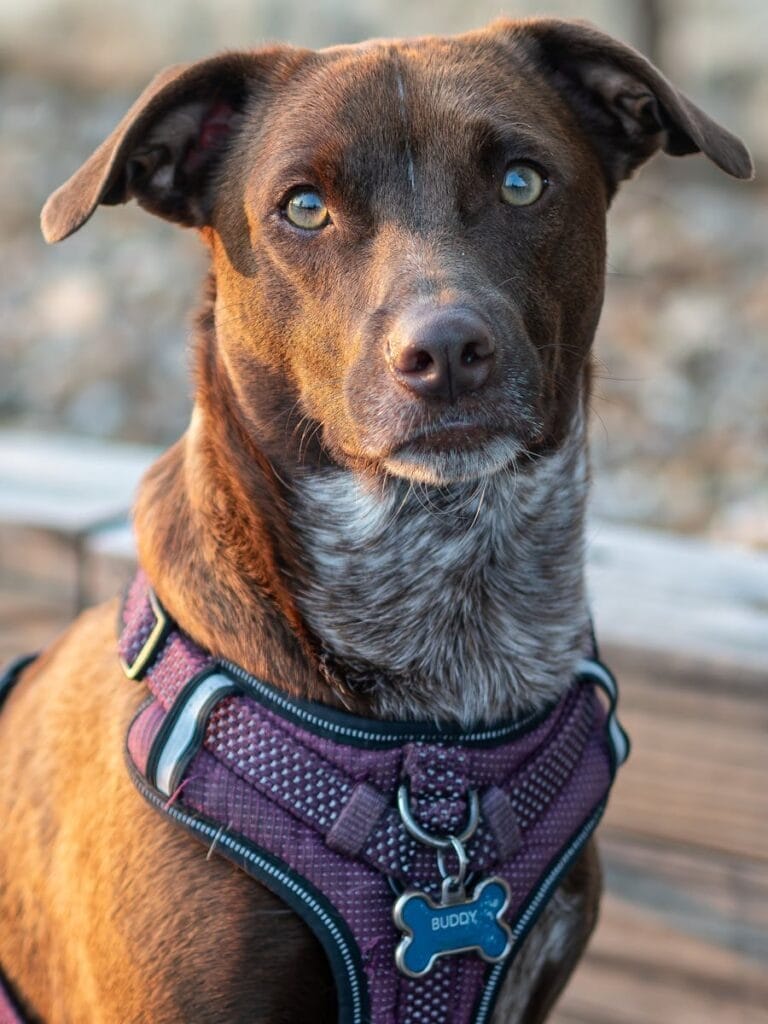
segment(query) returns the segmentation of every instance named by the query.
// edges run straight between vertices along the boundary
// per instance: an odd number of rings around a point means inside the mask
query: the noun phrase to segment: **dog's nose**
[[[489,329],[481,318],[469,309],[444,309],[404,317],[398,323],[390,339],[390,363],[393,374],[401,385],[421,397],[453,401],[462,395],[479,390],[489,378],[495,358],[495,344]]]

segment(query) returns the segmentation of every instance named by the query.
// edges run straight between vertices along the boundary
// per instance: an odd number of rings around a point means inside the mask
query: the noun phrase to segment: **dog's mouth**
[[[438,486],[480,480],[510,467],[525,449],[518,437],[494,434],[480,428],[464,429],[454,428],[431,435],[415,438],[404,443],[381,461],[382,468],[392,475],[415,481]]]
[[[526,447],[517,432],[495,428],[467,419],[457,419],[421,427],[377,454],[372,461],[373,468],[404,479],[439,486],[482,479],[510,466]]]
[[[325,428],[323,439],[332,458],[350,468],[369,474],[384,474],[436,486],[476,481],[510,468],[541,440],[542,420],[533,410],[514,410],[512,415],[502,415],[499,409],[473,415],[471,411],[452,410],[429,420],[422,416],[410,422],[406,418],[384,425],[374,416],[369,417],[367,429],[358,428],[356,444],[334,443],[333,432]]]
[[[389,454],[390,458],[405,455],[435,455],[461,450],[470,451],[481,447],[494,439],[495,432],[486,426],[467,420],[458,420],[426,427],[395,444]]]

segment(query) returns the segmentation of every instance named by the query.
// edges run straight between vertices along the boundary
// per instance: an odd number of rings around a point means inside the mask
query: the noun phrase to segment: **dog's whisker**
[[[323,424],[319,422],[315,422],[313,426],[310,422],[304,432],[301,440],[299,444],[299,449],[298,454],[299,458],[299,462],[302,462],[307,452],[308,447],[323,429]],[[302,446],[304,450],[302,453]]]
[[[290,493],[296,490],[293,482],[285,479],[283,475],[279,473],[275,465],[274,460],[269,460],[269,466],[271,471],[275,477],[282,486],[286,492]]]
[[[488,486],[488,481],[486,480],[483,484],[479,499],[477,502],[477,506],[474,517],[470,525],[468,532],[474,528],[478,522]]]

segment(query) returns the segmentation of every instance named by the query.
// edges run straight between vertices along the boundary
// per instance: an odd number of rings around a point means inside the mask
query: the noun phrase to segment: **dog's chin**
[[[435,486],[441,486],[482,480],[510,467],[523,451],[523,445],[517,440],[505,437],[492,439],[473,448],[429,450],[416,446],[406,446],[381,460],[380,467],[391,475],[412,481]]]

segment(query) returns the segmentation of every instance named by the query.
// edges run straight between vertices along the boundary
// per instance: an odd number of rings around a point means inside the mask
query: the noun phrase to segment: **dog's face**
[[[500,44],[488,36],[469,44],[464,40],[342,49],[310,58],[264,109],[245,114],[254,131],[243,130],[229,160],[230,175],[243,184],[237,223],[227,209],[214,224],[233,257],[233,271],[218,284],[224,315],[218,334],[229,353],[248,405],[258,409],[261,384],[252,368],[286,366],[293,390],[285,395],[321,424],[324,446],[338,463],[381,467],[394,474],[437,482],[489,474],[547,436],[572,409],[579,373],[596,323],[602,292],[606,185],[598,161],[564,103],[533,69],[506,64]],[[223,320],[238,308],[259,330],[229,332]]]
[[[119,202],[132,196],[160,215],[202,227],[214,252],[218,360],[259,443],[281,461],[312,458],[438,484],[487,476],[525,454],[559,444],[587,382],[588,355],[602,300],[605,210],[619,182],[661,145],[673,154],[703,150],[728,171],[746,177],[751,169],[744,148],[686,100],[635,52],[584,26],[544,21],[500,24],[462,37],[399,43],[377,42],[315,53],[284,48],[219,58],[169,73],[152,86],[104,146],[53,199],[43,218],[48,237],[62,237],[80,225],[98,202]]]

